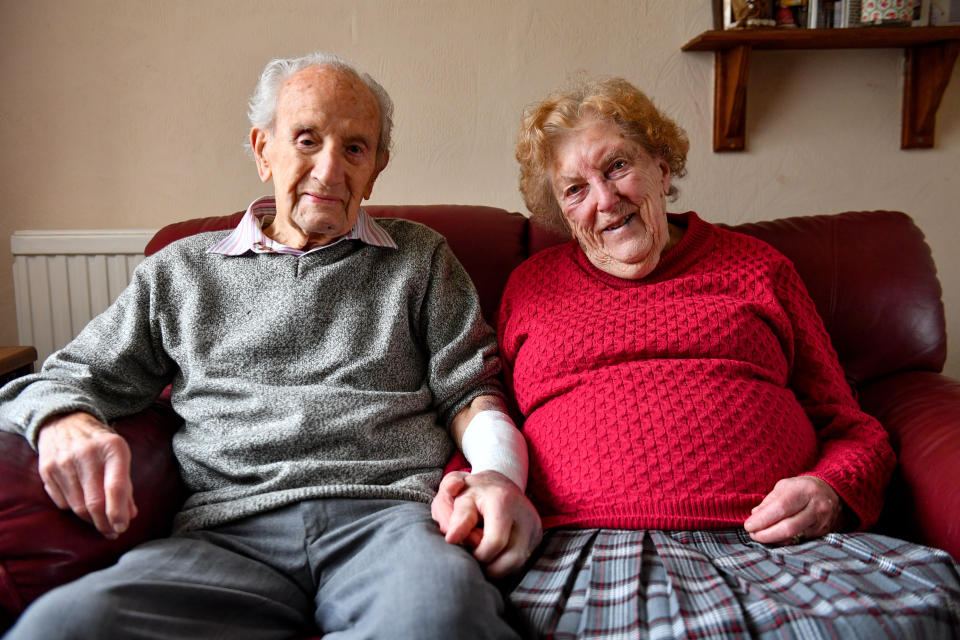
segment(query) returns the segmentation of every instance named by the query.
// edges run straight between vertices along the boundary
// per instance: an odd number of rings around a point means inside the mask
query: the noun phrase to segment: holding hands
[[[525,440],[508,415],[501,399],[495,396],[479,396],[454,417],[451,428],[455,441],[472,467],[473,473],[458,471],[447,474],[441,483],[431,508],[434,520],[438,522],[447,542],[472,547],[475,558],[484,565],[487,575],[493,578],[502,577],[522,567],[542,537],[542,526],[538,513],[524,494],[528,470],[528,454]]]
[[[432,514],[448,542],[472,547],[474,557],[485,566],[486,574],[493,578],[503,577],[521,568],[539,543],[542,536],[541,521],[534,507],[515,483],[497,471],[483,471],[473,474],[462,471],[455,471],[445,476],[432,503]]]

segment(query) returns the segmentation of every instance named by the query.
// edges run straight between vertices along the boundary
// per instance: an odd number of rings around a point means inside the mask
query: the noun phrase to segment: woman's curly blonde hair
[[[672,178],[682,178],[686,172],[685,166],[689,143],[685,131],[658,110],[647,96],[623,78],[593,78],[577,77],[570,84],[553,92],[540,102],[525,109],[515,152],[520,168],[520,190],[533,218],[545,226],[568,230],[553,192],[550,171],[557,142],[587,119],[610,120],[618,126],[624,137],[637,143],[653,158],[662,158],[669,166]],[[668,195],[674,200],[679,190],[671,185]]]

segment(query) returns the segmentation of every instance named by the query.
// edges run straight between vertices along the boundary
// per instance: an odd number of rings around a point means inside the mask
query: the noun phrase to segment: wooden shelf
[[[703,32],[682,46],[683,51],[717,51],[745,45],[758,49],[826,49],[899,48],[960,40],[960,26],[942,26],[938,27],[868,27],[839,29],[790,29],[714,30]]]
[[[902,111],[901,148],[933,148],[935,117],[960,49],[960,26],[935,27],[869,27],[842,29],[780,29],[714,30],[703,32],[682,46],[682,51],[714,51],[715,57],[714,151],[739,151],[745,148],[746,87],[752,49],[827,49],[904,48],[906,64]]]

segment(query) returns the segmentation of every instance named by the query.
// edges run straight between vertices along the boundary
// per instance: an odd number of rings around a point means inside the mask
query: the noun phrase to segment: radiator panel
[[[73,339],[93,317],[105,310],[127,285],[135,268],[143,258],[143,248],[152,236],[154,231],[109,230],[105,231],[16,231],[11,238],[11,246],[14,257],[14,287],[18,340],[21,345],[32,345],[38,350],[38,363],[42,363],[47,356]]]

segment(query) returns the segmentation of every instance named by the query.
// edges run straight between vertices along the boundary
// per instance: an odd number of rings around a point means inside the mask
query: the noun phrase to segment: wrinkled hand
[[[60,509],[70,509],[85,521],[90,522],[107,538],[114,539],[126,530],[131,519],[137,515],[130,472],[131,453],[127,442],[113,430],[84,411],[57,416],[45,422],[40,431],[37,446],[39,454],[39,471],[46,492]]]
[[[842,504],[837,494],[824,480],[811,476],[800,476],[779,480],[772,491],[754,509],[743,525],[754,541],[769,544],[795,542],[803,538],[816,538],[836,529],[842,512]]]
[[[433,517],[438,523],[448,542],[473,547],[473,555],[485,568],[487,575],[493,578],[503,577],[521,568],[539,543],[542,536],[542,525],[536,510],[517,485],[498,472],[488,471],[472,474],[457,471],[445,476],[431,507]]]

